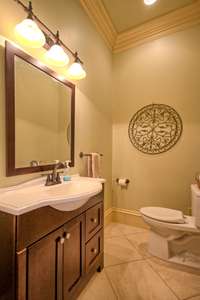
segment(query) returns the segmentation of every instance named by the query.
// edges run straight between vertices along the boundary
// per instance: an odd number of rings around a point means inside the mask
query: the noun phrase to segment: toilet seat
[[[144,215],[142,215],[143,218],[145,222],[149,225],[154,227],[155,228],[160,228],[169,230],[185,232],[190,233],[196,233],[200,234],[200,230],[195,224],[195,218],[192,216],[185,216],[185,223],[173,223],[160,221],[146,216]]]
[[[140,211],[143,215],[152,219],[154,219],[162,222],[180,224],[184,224],[185,222],[184,216],[182,212],[178,210],[168,209],[169,208],[155,207],[143,207],[145,208],[141,208]]]

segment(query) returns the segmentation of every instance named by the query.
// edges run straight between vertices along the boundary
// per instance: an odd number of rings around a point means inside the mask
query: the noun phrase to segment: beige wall
[[[199,131],[200,133],[200,84],[199,80],[200,68],[200,27],[195,27],[192,29],[172,35],[144,45],[117,55],[114,59],[113,113],[113,178],[120,177],[125,177],[129,178],[131,182],[127,190],[122,190],[114,184],[114,206],[132,210],[145,206],[161,206],[182,209],[186,212],[190,206],[190,185],[194,180],[195,171],[200,171],[200,162],[199,158],[200,144]],[[153,103],[162,103],[173,106],[180,114],[183,121],[183,134],[180,140],[176,146],[166,153],[154,156],[143,154],[134,148],[130,142],[128,136],[128,124],[133,114],[138,110],[144,106]]]
[[[78,155],[80,151],[90,152],[97,151],[104,154],[102,166],[102,175],[107,179],[106,190],[106,198],[105,209],[111,205],[111,190],[112,136],[111,111],[111,90],[112,68],[112,56],[104,43],[94,29],[88,18],[83,11],[78,0],[60,0],[56,2],[56,10],[54,0],[43,1],[39,0],[33,2],[35,11],[41,19],[45,21],[55,32],[59,28],[63,39],[73,50],[78,50],[84,63],[88,75],[86,79],[77,84],[76,95],[76,129],[75,146],[76,150],[75,157],[75,167],[71,172],[80,172],[84,175],[84,164]],[[8,178],[5,177],[5,86],[4,63],[4,52],[0,57],[0,186],[5,186],[28,179],[31,176],[20,176]],[[16,23],[19,23],[25,16],[24,12],[13,0],[0,0],[0,35],[1,35],[14,41],[13,29]],[[43,61],[43,56],[44,50],[35,50],[25,49],[28,53]],[[65,69],[60,69],[58,73],[62,73]]]
[[[85,171],[85,165],[78,155],[80,151],[97,151],[104,154],[103,163],[103,176],[107,179],[106,190],[106,208],[111,207],[111,170],[113,170],[113,205],[122,208],[133,210],[148,205],[157,205],[182,209],[186,212],[190,204],[190,184],[193,180],[195,172],[200,169],[199,151],[200,145],[199,133],[200,127],[200,87],[199,83],[200,61],[200,26],[155,41],[114,56],[113,63],[111,54],[104,44],[80,6],[79,0],[60,0],[56,2],[57,10],[53,0],[46,1],[34,0],[35,12],[55,30],[60,29],[63,40],[71,47],[78,50],[84,62],[88,74],[87,78],[77,84],[76,95],[76,107],[75,168],[71,170],[72,173],[79,172],[84,175]],[[169,104],[176,109],[182,117],[184,129],[181,139],[175,147],[164,154],[153,156],[142,154],[133,147],[128,138],[128,124],[133,114],[142,107],[153,102]],[[5,178],[5,106],[4,53],[1,46],[0,65],[0,187],[23,181],[33,175]],[[2,0],[0,4],[0,34],[14,41],[13,27],[25,17],[24,13],[13,0]],[[121,190],[114,182],[117,177],[128,177],[131,181],[128,190]],[[29,53],[42,61],[44,51],[25,49]],[[112,166],[112,141],[113,143],[113,169]],[[113,140],[112,135],[112,112],[113,114]],[[59,73],[63,74],[63,69],[59,69]],[[111,84],[114,88],[111,95]]]

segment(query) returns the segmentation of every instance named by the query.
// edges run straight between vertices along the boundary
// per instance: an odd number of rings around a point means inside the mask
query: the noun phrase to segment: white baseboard
[[[141,217],[141,212],[140,214],[139,210],[130,210],[121,208],[113,207],[112,210],[112,212],[121,213],[125,214],[130,215]]]
[[[111,222],[116,222],[143,228],[148,228],[148,226],[144,222],[142,218],[141,213],[137,210],[130,210],[121,208],[113,207],[106,210],[104,216],[105,220],[105,224],[109,224]]]
[[[112,206],[111,208],[107,209],[104,213],[104,217],[106,218],[107,217],[111,214],[112,214],[113,210]]]
[[[104,212],[104,224],[106,225],[112,222],[112,216],[113,208],[112,207],[108,209]]]

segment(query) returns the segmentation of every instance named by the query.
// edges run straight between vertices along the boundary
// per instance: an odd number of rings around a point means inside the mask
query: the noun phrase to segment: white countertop
[[[6,188],[0,188],[0,211],[1,211],[15,215],[20,215],[35,209],[50,205],[55,207],[64,204],[70,204],[72,208],[73,205],[78,203],[83,198],[85,203],[88,199],[102,191],[102,185],[105,181],[105,179],[99,178],[92,178],[76,176],[72,176],[71,181],[65,181],[61,184],[46,187],[45,184],[46,178],[40,178],[32,180],[22,184]]]

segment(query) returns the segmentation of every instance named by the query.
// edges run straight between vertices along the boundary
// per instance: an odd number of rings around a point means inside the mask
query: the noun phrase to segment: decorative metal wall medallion
[[[179,114],[171,107],[167,105],[163,104],[152,104],[144,107],[137,112],[132,118],[129,124],[128,132],[130,140],[134,147],[140,151],[144,153],[151,154],[157,154],[165,152],[173,147],[178,141],[182,133],[183,127],[181,118]]]

